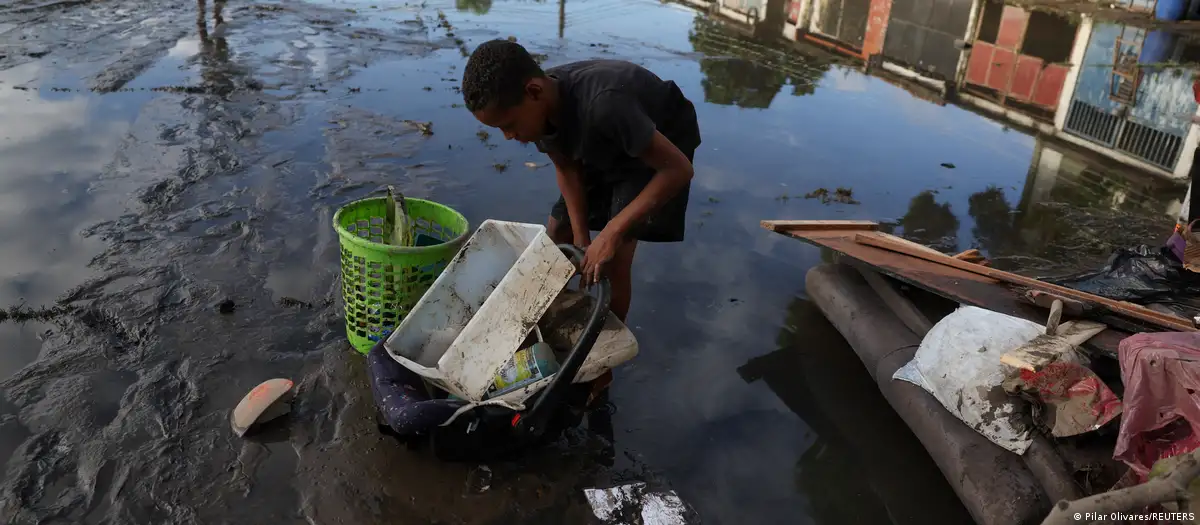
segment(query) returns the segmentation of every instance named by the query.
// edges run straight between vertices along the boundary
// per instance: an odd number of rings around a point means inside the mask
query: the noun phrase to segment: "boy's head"
[[[515,139],[524,143],[538,140],[545,134],[547,118],[550,110],[549,101],[553,84],[530,54],[519,44],[506,40],[492,40],[481,45],[471,54],[464,71],[462,90],[466,106],[481,123],[501,130],[507,140]]]

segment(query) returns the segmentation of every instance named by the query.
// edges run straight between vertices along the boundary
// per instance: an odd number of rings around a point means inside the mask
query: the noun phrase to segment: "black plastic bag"
[[[1179,315],[1189,318],[1200,312],[1200,274],[1186,270],[1169,246],[1155,247],[1142,245],[1132,248],[1122,248],[1113,253],[1103,269],[1052,279],[1044,279],[1048,282],[1108,298],[1146,305],[1156,304],[1168,307]]]

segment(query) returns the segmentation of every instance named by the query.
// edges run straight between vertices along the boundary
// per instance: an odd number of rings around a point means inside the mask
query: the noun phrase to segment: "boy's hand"
[[[605,271],[607,263],[611,262],[621,244],[621,236],[605,228],[587,248],[585,254],[582,265],[582,283],[589,286],[598,283]]]

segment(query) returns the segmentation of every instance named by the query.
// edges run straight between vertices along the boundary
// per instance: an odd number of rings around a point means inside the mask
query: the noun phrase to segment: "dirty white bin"
[[[495,371],[510,358],[575,273],[575,266],[552,241],[542,225],[489,220],[483,222],[387,340],[385,346],[392,358],[448,392],[469,401],[481,401],[492,382]]]
[[[584,336],[584,329],[592,309],[593,299],[586,293],[574,290],[563,290],[553,302],[538,324],[544,336],[545,342],[557,351],[567,352]],[[627,326],[614,315],[608,315],[590,351],[573,379],[573,383],[585,383],[596,379],[606,372],[634,358],[639,352],[637,340]],[[552,375],[492,399],[514,406],[525,403],[529,397],[548,385],[556,377]]]

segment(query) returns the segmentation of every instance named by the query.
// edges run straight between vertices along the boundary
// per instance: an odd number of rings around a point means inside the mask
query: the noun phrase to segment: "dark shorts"
[[[585,174],[585,193],[589,215],[588,226],[591,231],[602,231],[611,218],[615,216],[639,195],[653,176],[653,171],[615,180],[602,174]],[[653,212],[645,221],[630,232],[631,237],[644,242],[679,242],[685,239],[686,213],[690,190],[690,183],[682,188],[676,195]],[[569,224],[569,216],[564,199],[561,195],[551,210],[551,217],[561,224]],[[682,151],[690,161],[694,160],[694,148]]]

